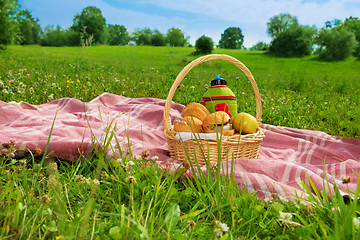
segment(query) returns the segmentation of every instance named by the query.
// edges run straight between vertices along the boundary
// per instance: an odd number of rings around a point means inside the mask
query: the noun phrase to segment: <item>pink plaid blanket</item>
[[[180,163],[169,158],[163,124],[163,113],[165,100],[152,98],[142,98],[134,99],[107,93],[105,93],[89,102],[83,102],[70,98],[63,98],[40,105],[32,105],[23,102],[17,103],[13,102],[7,103],[0,101],[0,143],[8,142],[13,140],[26,151],[34,151],[36,147],[44,150],[51,131],[51,136],[48,147],[48,152],[61,159],[76,161],[82,153],[86,158],[91,155],[95,146],[103,145],[109,142],[108,154],[119,157],[129,151],[129,145],[133,155],[138,156],[145,150],[150,151],[150,157],[157,156],[159,165],[168,167],[173,171]],[[256,192],[260,199],[275,194],[287,198],[304,194],[302,183],[310,187],[309,178],[318,191],[327,190],[328,195],[335,183],[344,195],[355,191],[357,184],[357,176],[360,172],[360,139],[351,139],[331,136],[323,132],[280,127],[263,124],[265,136],[260,149],[260,153],[258,159],[235,159],[234,164],[234,176],[241,188],[245,188],[251,192]],[[170,115],[173,120],[181,116],[181,112],[184,106],[173,102]],[[105,133],[115,133],[117,141]],[[328,183],[324,184],[324,177],[328,178]]]

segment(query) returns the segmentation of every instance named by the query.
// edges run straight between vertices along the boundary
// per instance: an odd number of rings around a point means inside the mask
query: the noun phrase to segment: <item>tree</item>
[[[108,41],[109,45],[125,45],[128,43],[129,39],[129,35],[126,28],[122,25],[118,25],[116,24],[114,25],[109,25],[107,26],[108,30]]]
[[[222,35],[221,33],[221,38],[219,42],[219,46],[220,48],[235,49],[240,49],[243,47],[244,37],[240,28],[238,27],[230,27],[226,29]]]
[[[321,58],[325,60],[343,60],[351,55],[356,48],[357,44],[354,33],[340,27],[338,27],[331,29],[322,29],[319,33],[318,37],[316,38],[316,42],[319,46],[318,52]]]
[[[142,29],[136,29],[134,33],[133,34],[133,38],[136,43],[136,45],[151,45],[152,34],[152,30],[148,28],[144,28]]]
[[[151,41],[151,45],[156,46],[165,46],[166,44],[166,37],[158,30],[154,30],[152,36]]]
[[[337,19],[332,20],[334,21],[327,21],[325,22],[325,26],[326,28],[330,28],[331,30],[331,28],[339,26],[341,24],[342,24],[341,20]]]
[[[175,46],[175,47],[179,46],[181,47],[186,45],[187,44],[187,40],[184,36],[184,34],[180,29],[176,28],[170,28],[167,33],[166,37],[167,41],[168,42],[170,46]]]
[[[40,42],[40,38],[41,28],[39,24],[39,20],[37,18],[36,20],[32,17],[31,13],[27,10],[20,10],[16,13],[17,17],[17,20],[19,24],[20,28],[20,34],[19,32],[20,40],[20,44],[28,45],[29,44],[39,44]]]
[[[271,54],[278,56],[285,57],[300,57],[311,54],[312,50],[313,37],[316,31],[317,30],[311,27],[294,25],[290,28],[277,34],[275,38],[272,41],[269,49]]]
[[[0,48],[5,48],[5,46],[15,42],[19,29],[19,27],[16,21],[15,15],[15,11],[18,7],[17,1],[13,0],[0,0]]]
[[[212,39],[209,37],[207,37],[204,35],[202,36],[196,40],[195,45],[197,55],[198,54],[210,54],[212,51],[214,47],[214,43]]]
[[[354,33],[356,41],[357,41],[357,46],[354,52],[354,55],[358,57],[360,57],[360,18],[356,17],[348,17],[344,22],[340,27],[341,27],[349,31]]]
[[[267,24],[267,31],[270,36],[274,38],[279,34],[285,31],[294,26],[297,26],[298,24],[297,18],[296,17],[286,13],[282,13],[284,14],[281,14],[273,16]]]
[[[84,39],[89,39],[92,34],[93,38],[93,42],[96,43],[105,43],[105,33],[106,23],[105,19],[102,15],[101,10],[96,7],[92,6],[91,6],[84,8],[81,13],[82,14],[78,14],[74,17],[73,24],[71,27],[71,29],[78,33],[79,45],[81,36]],[[86,33],[83,33],[84,29],[86,29]]]

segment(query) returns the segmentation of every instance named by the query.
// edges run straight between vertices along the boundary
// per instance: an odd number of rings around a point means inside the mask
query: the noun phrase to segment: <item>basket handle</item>
[[[164,118],[164,127],[165,135],[170,138],[173,138],[176,133],[172,128],[170,114],[171,103],[176,90],[186,75],[191,69],[200,64],[207,61],[212,60],[223,60],[229,62],[233,64],[237,67],[246,75],[250,82],[253,88],[255,96],[256,104],[256,119],[260,127],[261,121],[262,112],[261,97],[256,82],[253,76],[247,67],[241,62],[235,58],[228,55],[220,54],[209,54],[211,55],[206,55],[198,58],[194,60],[184,67],[180,73],[177,76],[170,90],[166,101],[163,118]]]

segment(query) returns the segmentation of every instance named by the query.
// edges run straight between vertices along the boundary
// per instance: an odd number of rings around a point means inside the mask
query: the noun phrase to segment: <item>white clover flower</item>
[[[191,86],[190,89],[193,90],[195,89],[195,86]]]
[[[282,222],[284,224],[289,224],[292,217],[292,214],[291,213],[287,213],[279,211],[281,212],[279,212],[280,214],[280,220],[279,218],[280,222]]]
[[[229,229],[229,228],[226,223],[222,223],[218,221],[215,221],[215,227],[214,232],[217,236],[218,237],[222,237]]]
[[[0,79],[0,87],[3,87],[4,85],[4,84]]]
[[[25,90],[21,88],[17,88],[16,90],[18,91],[16,92],[22,95],[25,94]]]
[[[90,180],[89,179],[84,177],[81,182],[84,184],[90,185]]]
[[[57,163],[53,162],[51,162],[48,166],[49,171],[53,172],[57,170],[58,168]]]
[[[229,229],[229,228],[226,223],[223,223],[219,222],[218,225],[223,232],[227,232]]]
[[[151,158],[154,162],[155,161],[159,160],[159,157],[158,156],[154,156]]]
[[[54,99],[54,94],[50,94],[48,97],[48,101],[49,99],[50,101]]]
[[[9,94],[10,93],[6,90],[8,89],[4,89],[1,91],[5,94]]]
[[[303,225],[299,223],[292,221],[290,221],[292,217],[292,214],[291,213],[287,213],[279,211],[280,215],[279,221],[280,221],[282,225],[285,225],[289,227],[303,227]]]
[[[355,217],[354,216],[353,221],[354,228],[357,232],[358,230],[360,225],[360,221],[359,218]]]
[[[274,200],[273,196],[271,195],[269,195],[264,198],[264,202],[268,203],[272,203]]]
[[[135,164],[133,161],[128,161],[125,166],[125,170],[127,173],[132,174],[134,171],[132,166]]]
[[[95,186],[99,186],[100,185],[100,181],[97,179],[93,179],[93,183]]]

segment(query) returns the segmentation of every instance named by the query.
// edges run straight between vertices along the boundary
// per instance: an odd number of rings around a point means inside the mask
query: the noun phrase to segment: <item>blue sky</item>
[[[165,34],[169,28],[174,27],[180,28],[190,39],[190,43],[194,44],[197,38],[203,35],[210,37],[217,43],[225,29],[229,27],[240,27],[244,35],[244,46],[250,47],[259,41],[270,42],[271,39],[266,32],[266,24],[272,16],[282,13],[289,13],[296,16],[301,25],[314,25],[319,28],[323,28],[326,21],[337,19],[344,20],[349,16],[360,17],[360,0],[221,0],[184,0],[180,1],[168,0],[50,0],[19,0],[20,7],[31,11],[33,17],[38,18],[42,27],[49,25],[59,25],[64,28],[71,26],[75,15],[80,13],[86,6],[95,6],[100,9],[108,24],[115,24],[124,25],[130,33],[137,28],[147,28],[156,29]]]

